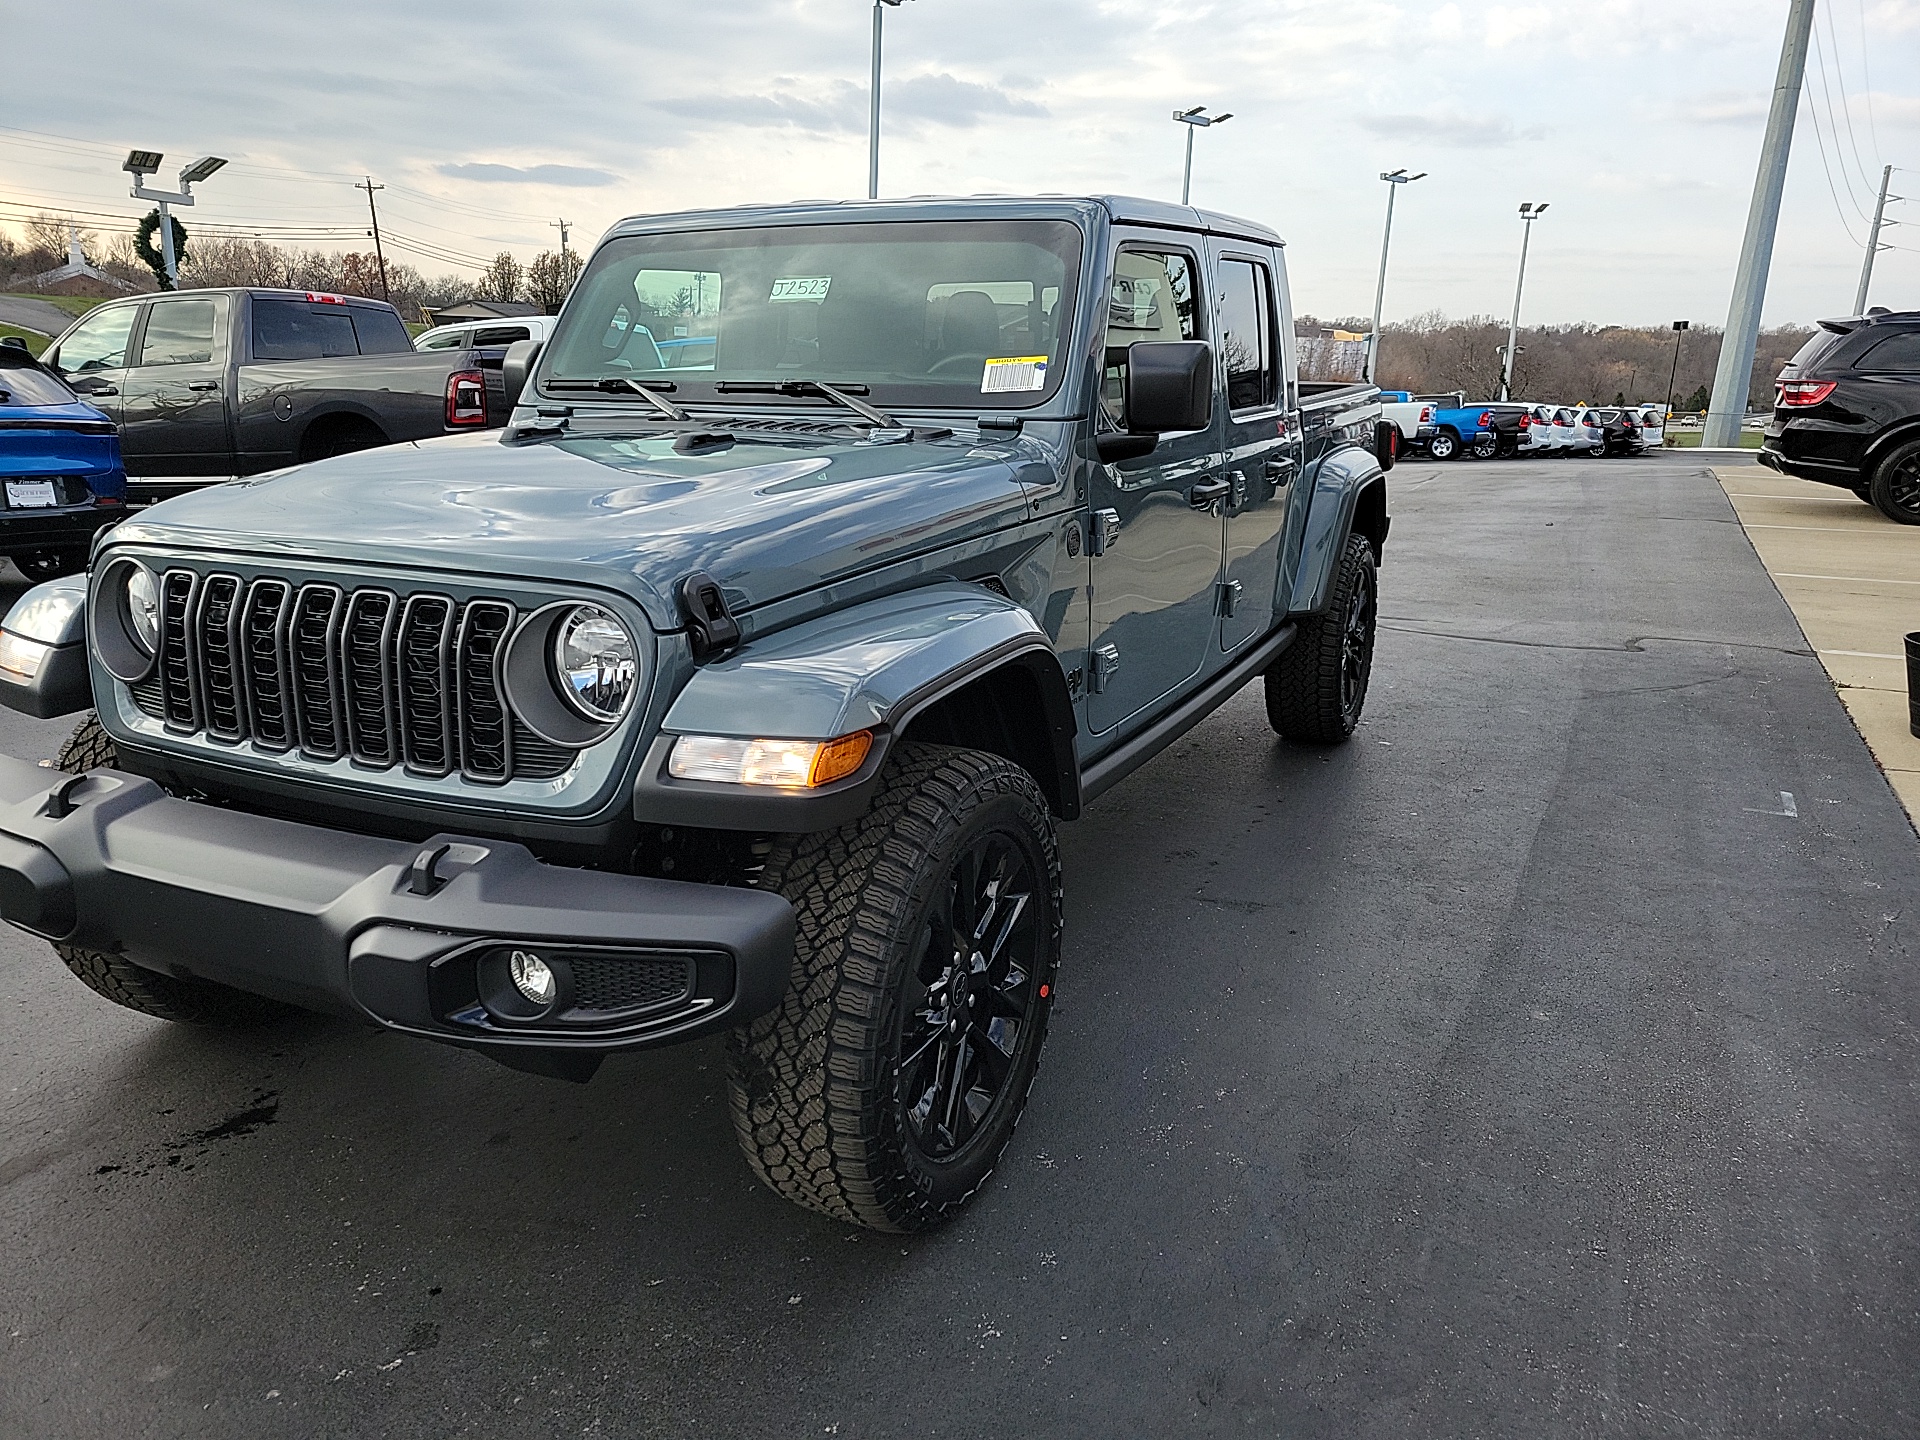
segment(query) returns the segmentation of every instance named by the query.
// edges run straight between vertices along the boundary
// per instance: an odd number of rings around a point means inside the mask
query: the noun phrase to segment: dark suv
[[[1896,522],[1920,525],[1920,312],[1876,312],[1864,317],[1824,320],[1776,381],[1776,406],[1759,457],[1761,463],[1787,475],[1848,488]]]

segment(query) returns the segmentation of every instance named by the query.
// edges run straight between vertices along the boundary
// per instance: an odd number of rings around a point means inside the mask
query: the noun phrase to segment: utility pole
[[[1519,213],[1524,222],[1523,243],[1520,259],[1515,299],[1510,320],[1508,341],[1505,351],[1500,399],[1503,403],[1510,400],[1517,341],[1517,331],[1532,224],[1548,207],[1548,203],[1525,202],[1520,205]]]
[[[372,236],[375,241],[377,262],[382,288],[382,299],[390,304],[390,293],[375,205],[374,191],[385,188],[384,184],[376,185],[368,175],[364,184],[356,184],[353,188],[364,189],[368,194],[370,214],[372,222]]]
[[[554,222],[550,222],[550,228],[557,228],[560,235],[560,253],[563,261],[568,253],[569,223],[563,217]]]
[[[1375,382],[1386,276],[1395,198],[1399,187],[1425,177],[1427,172],[1411,175],[1403,167],[1393,172],[1382,172],[1379,178],[1389,184],[1389,194],[1372,326],[1368,339],[1368,346],[1363,381],[1370,384]],[[1190,166],[1191,131],[1189,135],[1189,170]]]
[[[1751,384],[1751,371],[1814,15],[1814,0],[1792,0],[1758,169],[1709,408],[1700,444],[1710,448],[1737,448]]]
[[[1884,213],[1889,197],[1888,193],[1893,166],[1889,164],[1883,168],[1883,177],[1872,225],[1868,239],[1865,258],[1854,307],[1852,314],[1863,316],[1866,312],[1868,293],[1876,256],[1882,247],[1879,240],[1884,221]]]
[[[1686,320],[1677,320],[1671,323],[1676,336],[1676,344],[1666,399],[1666,419],[1671,421],[1674,407],[1674,389],[1677,378],[1677,370],[1684,334],[1690,327],[1690,322]]]

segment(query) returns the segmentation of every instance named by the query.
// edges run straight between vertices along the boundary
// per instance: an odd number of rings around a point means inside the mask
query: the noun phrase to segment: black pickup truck
[[[398,441],[411,441],[485,427],[502,419],[489,403],[486,358],[473,349],[416,353],[398,313],[391,305],[358,297],[267,289],[207,289],[116,300],[89,313],[57,339],[44,358],[75,391],[118,423],[132,503],[158,499],[220,479],[248,475]]]

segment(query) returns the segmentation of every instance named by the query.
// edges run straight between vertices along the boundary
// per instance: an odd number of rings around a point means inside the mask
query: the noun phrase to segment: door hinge
[[[1091,652],[1089,671],[1089,689],[1096,694],[1105,693],[1111,679],[1120,666],[1120,655],[1117,647],[1110,644],[1098,648]]]
[[[1234,580],[1217,583],[1215,613],[1225,618],[1234,615],[1238,600],[1244,588],[1241,582]]]
[[[1091,512],[1088,545],[1089,554],[1096,556],[1104,555],[1112,541],[1118,538],[1121,528],[1121,522],[1117,511],[1112,509],[1101,509]]]

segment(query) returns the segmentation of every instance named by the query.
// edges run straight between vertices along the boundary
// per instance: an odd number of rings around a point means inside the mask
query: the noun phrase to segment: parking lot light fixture
[[[1190,203],[1190,197],[1193,151],[1193,137],[1195,130],[1223,123],[1233,118],[1232,112],[1211,116],[1205,114],[1207,107],[1203,105],[1173,113],[1174,120],[1187,126],[1181,204],[1186,205]]]
[[[1510,401],[1517,337],[1517,331],[1532,224],[1548,207],[1548,203],[1523,202],[1518,209],[1524,224],[1523,239],[1515,297],[1511,316],[1503,370],[1500,398],[1502,402]]]
[[[1427,171],[1409,175],[1407,169],[1403,167],[1395,171],[1381,173],[1379,178],[1389,184],[1389,194],[1372,325],[1368,338],[1365,368],[1363,375],[1364,383],[1374,383],[1376,376],[1379,336],[1382,320],[1383,302],[1395,198],[1399,187],[1426,177]]]
[[[157,172],[163,159],[162,152],[132,150],[121,168],[135,177],[130,193],[133,198],[153,202],[157,206],[163,265],[170,288],[178,288],[177,258],[175,252],[170,206],[190,207],[195,203],[191,191],[192,185],[206,179],[228,163],[225,158],[211,155],[200,157],[183,168],[179,175],[180,189],[175,193],[146,188],[144,177]]]
[[[1668,421],[1672,420],[1674,405],[1674,391],[1677,380],[1677,369],[1684,334],[1690,327],[1690,322],[1684,319],[1672,322],[1672,329],[1676,336],[1676,343],[1665,406],[1665,416]]]

